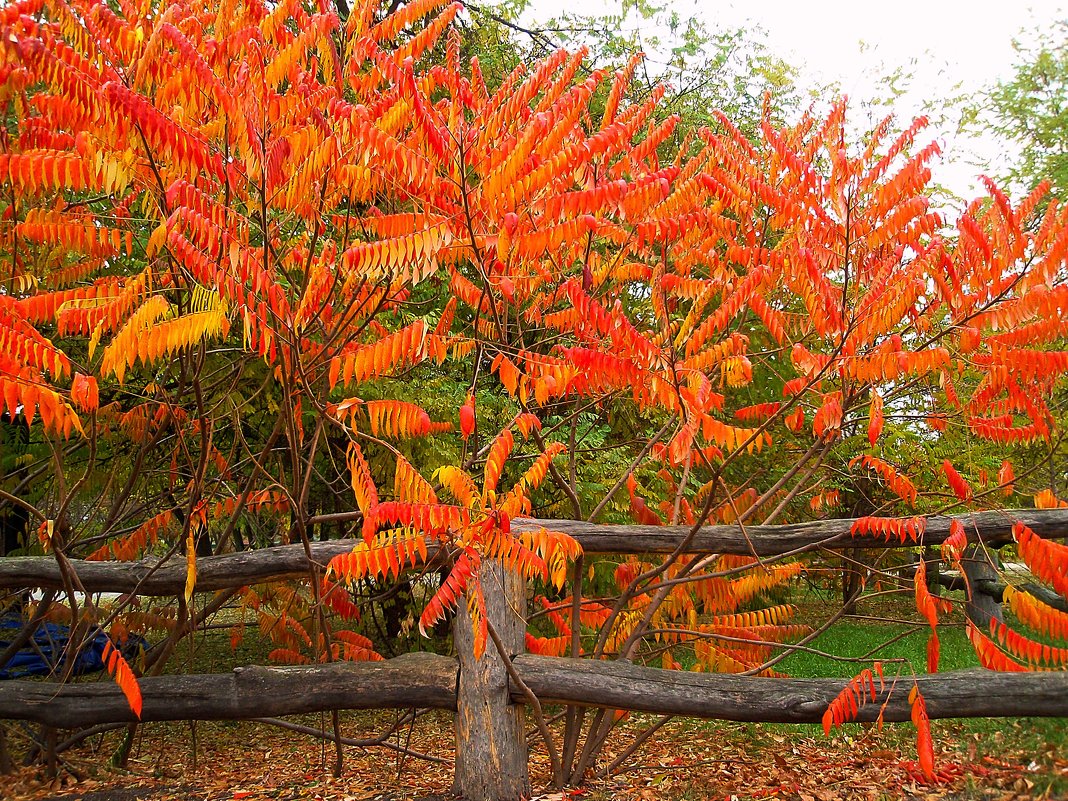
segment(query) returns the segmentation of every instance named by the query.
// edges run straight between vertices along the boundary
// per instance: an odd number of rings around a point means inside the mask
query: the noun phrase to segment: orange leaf
[[[126,697],[131,709],[139,720],[142,712],[142,698],[139,686],[135,675],[124,658],[109,638],[105,644],[102,654],[102,658],[109,674],[113,676],[116,682]]]
[[[461,434],[465,441],[474,433],[476,425],[475,406],[474,398],[473,394],[469,394],[465,402],[460,409],[459,413]]]
[[[930,723],[924,698],[915,686],[914,690],[910,697],[912,706],[911,711],[912,720],[917,729],[917,742],[918,762],[925,776],[929,781],[933,781],[935,777],[934,770],[934,757],[933,742],[930,729]]]
[[[873,390],[871,394],[871,402],[869,416],[868,438],[870,445],[874,447],[882,431],[884,422],[883,409],[883,401],[881,396],[877,392]]]

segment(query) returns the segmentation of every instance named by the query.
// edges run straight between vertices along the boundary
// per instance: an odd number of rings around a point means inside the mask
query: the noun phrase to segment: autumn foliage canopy
[[[689,130],[661,110],[666,88],[643,91],[631,82],[639,59],[615,71],[587,68],[583,53],[561,52],[498,77],[465,54],[460,4],[415,0],[385,17],[374,0],[360,2],[344,21],[323,2],[22,0],[0,8],[0,95],[8,124],[0,135],[0,398],[8,420],[22,419],[53,453],[47,486],[32,497],[41,546],[67,558],[130,560],[150,552],[187,560],[187,590],[179,605],[96,612],[124,631],[184,632],[195,621],[196,559],[256,543],[236,523],[244,515],[270,521],[269,543],[309,541],[325,499],[343,497],[357,542],[308,583],[249,586],[236,596],[286,662],[381,658],[347,589],[444,564],[443,578],[415,612],[423,632],[457,610],[474,620],[476,657],[488,645],[481,563],[496,559],[531,582],[537,619],[526,645],[540,654],[585,653],[709,671],[772,673],[776,644],[804,636],[791,606],[767,600],[812,565],[803,559],[721,555],[623,558],[588,575],[571,569],[582,548],[552,527],[512,532],[511,520],[524,517],[630,517],[643,524],[758,523],[855,516],[854,532],[922,545],[926,515],[995,507],[1042,487],[1017,475],[1058,437],[1054,393],[1068,368],[1068,212],[1038,189],[1015,204],[993,184],[953,221],[928,198],[938,146],[922,143],[923,119],[901,131],[889,119],[858,136],[842,103],[783,127],[770,110],[746,132],[721,115],[713,129]],[[1001,670],[1064,666],[1065,652],[1001,625],[968,633],[984,665]],[[1018,555],[1061,595],[1068,593],[1068,548],[1018,525]],[[589,462],[577,457],[576,432],[615,424],[604,449],[623,454],[592,496]],[[1065,637],[1064,617],[1021,589],[1007,594],[1017,619],[1045,635]],[[919,572],[914,597],[933,634],[927,669],[938,669],[937,623],[947,601],[932,596]],[[869,671],[858,676],[826,720],[837,724],[883,680]],[[107,666],[136,705],[135,673],[115,649]],[[447,377],[455,389],[447,406],[418,395],[419,385]],[[960,525],[941,552],[951,565],[967,551],[969,533]],[[585,576],[592,586],[580,603],[573,594]],[[913,717],[927,731],[922,695]]]

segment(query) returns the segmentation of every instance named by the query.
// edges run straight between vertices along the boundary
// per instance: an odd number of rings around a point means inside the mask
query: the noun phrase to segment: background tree
[[[1011,141],[1019,150],[1018,160],[1010,167],[1009,178],[1028,189],[1043,181],[1049,181],[1055,194],[1063,199],[1068,182],[1068,114],[1065,101],[1068,96],[1068,21],[1062,19],[1047,30],[1023,33],[1014,43],[1018,58],[1012,77],[1000,82],[989,95],[990,109],[980,115],[991,130]]]
[[[95,631],[160,633],[144,659],[109,658],[128,717],[191,713],[141,688],[184,687],[161,677],[179,642],[231,602],[273,643],[272,659],[295,664],[382,661],[362,612],[382,602],[388,584],[424,586],[410,624],[423,633],[451,616],[456,656],[368,668],[200,677],[208,706],[239,696],[242,716],[293,698],[268,682],[299,685],[297,709],[333,708],[339,772],[341,704],[457,706],[457,789],[474,798],[518,798],[530,789],[520,698],[532,709],[558,784],[581,781],[594,766],[623,709],[642,707],[644,666],[772,675],[788,642],[813,636],[774,595],[821,564],[806,552],[833,546],[942,544],[953,563],[970,556],[964,523],[927,514],[986,508],[1017,480],[1008,470],[983,483],[980,464],[930,456],[942,430],[1004,446],[1053,441],[1049,399],[1068,362],[1054,344],[1064,320],[1065,212],[1034,193],[1015,205],[994,186],[949,229],[926,195],[937,146],[917,144],[922,119],[895,137],[889,119],[859,141],[850,134],[844,103],[784,126],[768,103],[747,133],[719,112],[715,129],[680,130],[680,116],[660,113],[668,90],[638,85],[639,58],[614,70],[585,68],[582,54],[560,50],[489,84],[478,58],[464,59],[457,6],[426,0],[383,14],[375,2],[360,3],[343,22],[326,6],[170,4],[159,8],[25,0],[2,11],[7,119],[4,160],[7,292],[0,297],[2,393],[8,414],[25,420],[43,460],[37,498],[6,491],[2,499],[30,513],[47,558],[4,561],[5,587],[39,580],[63,593],[53,612],[73,624],[73,642]],[[1060,657],[980,620],[970,629],[985,664],[998,667],[1056,666]],[[1040,577],[1062,592],[1063,547],[1042,538],[1061,517],[1020,514],[1019,549]],[[797,529],[761,527],[825,515],[846,488],[878,483],[864,518]],[[591,674],[595,689],[565,697],[560,680],[537,683],[538,665]],[[1012,522],[965,515],[975,542],[1004,543]],[[872,674],[819,699],[840,723]],[[938,600],[907,582],[933,632],[929,670],[937,669]],[[928,690],[887,707],[926,730]],[[538,696],[568,703],[561,732],[552,730]],[[124,595],[107,605],[79,593],[118,580]],[[702,695],[652,708],[709,714]],[[599,527],[609,512],[649,527]],[[160,557],[143,576],[129,561],[145,552]],[[347,698],[343,677],[376,677]],[[79,722],[116,712],[90,701]],[[625,556],[587,566],[582,550]],[[80,686],[51,691],[61,707]],[[1037,606],[1037,627],[1061,619]],[[315,542],[336,525],[347,540]],[[53,714],[27,704],[5,714]],[[527,633],[527,602],[539,611]]]

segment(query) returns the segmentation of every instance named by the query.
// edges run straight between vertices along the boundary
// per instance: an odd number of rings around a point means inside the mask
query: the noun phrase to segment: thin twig
[[[386,739],[392,732],[380,738],[371,738],[357,739],[342,737],[340,742],[345,745],[356,747],[381,747],[400,752],[404,755],[431,762],[442,764],[452,764],[451,760],[419,752],[390,742]],[[269,718],[253,718],[254,721],[308,735],[330,742],[336,741],[333,733],[300,724],[293,723],[281,719]]]

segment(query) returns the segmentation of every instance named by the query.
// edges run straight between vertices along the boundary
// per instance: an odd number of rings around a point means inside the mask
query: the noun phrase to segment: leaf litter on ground
[[[547,788],[549,772],[544,750],[532,740],[531,771],[539,801],[705,801],[763,801],[882,801],[889,798],[922,801],[1036,801],[1068,797],[1068,756],[1051,743],[1037,753],[1031,739],[995,731],[967,733],[949,723],[936,732],[936,780],[928,783],[915,761],[906,727],[851,726],[830,738],[809,735],[805,729],[766,725],[675,721],[644,744],[613,777],[591,777],[584,786],[561,793]],[[112,733],[63,755],[66,766],[85,778],[76,781],[69,770],[50,781],[40,767],[24,768],[0,779],[0,799],[19,801],[438,801],[451,800],[452,734],[447,716],[434,714],[391,741],[406,748],[448,759],[444,765],[404,757],[388,749],[345,747],[343,775],[333,778],[334,745],[286,731],[250,723],[198,723],[195,755],[188,724],[148,724],[140,730],[125,771],[105,767],[120,738]],[[367,736],[385,717],[343,715],[343,736]],[[609,765],[639,730],[640,718],[635,715],[601,762]]]

